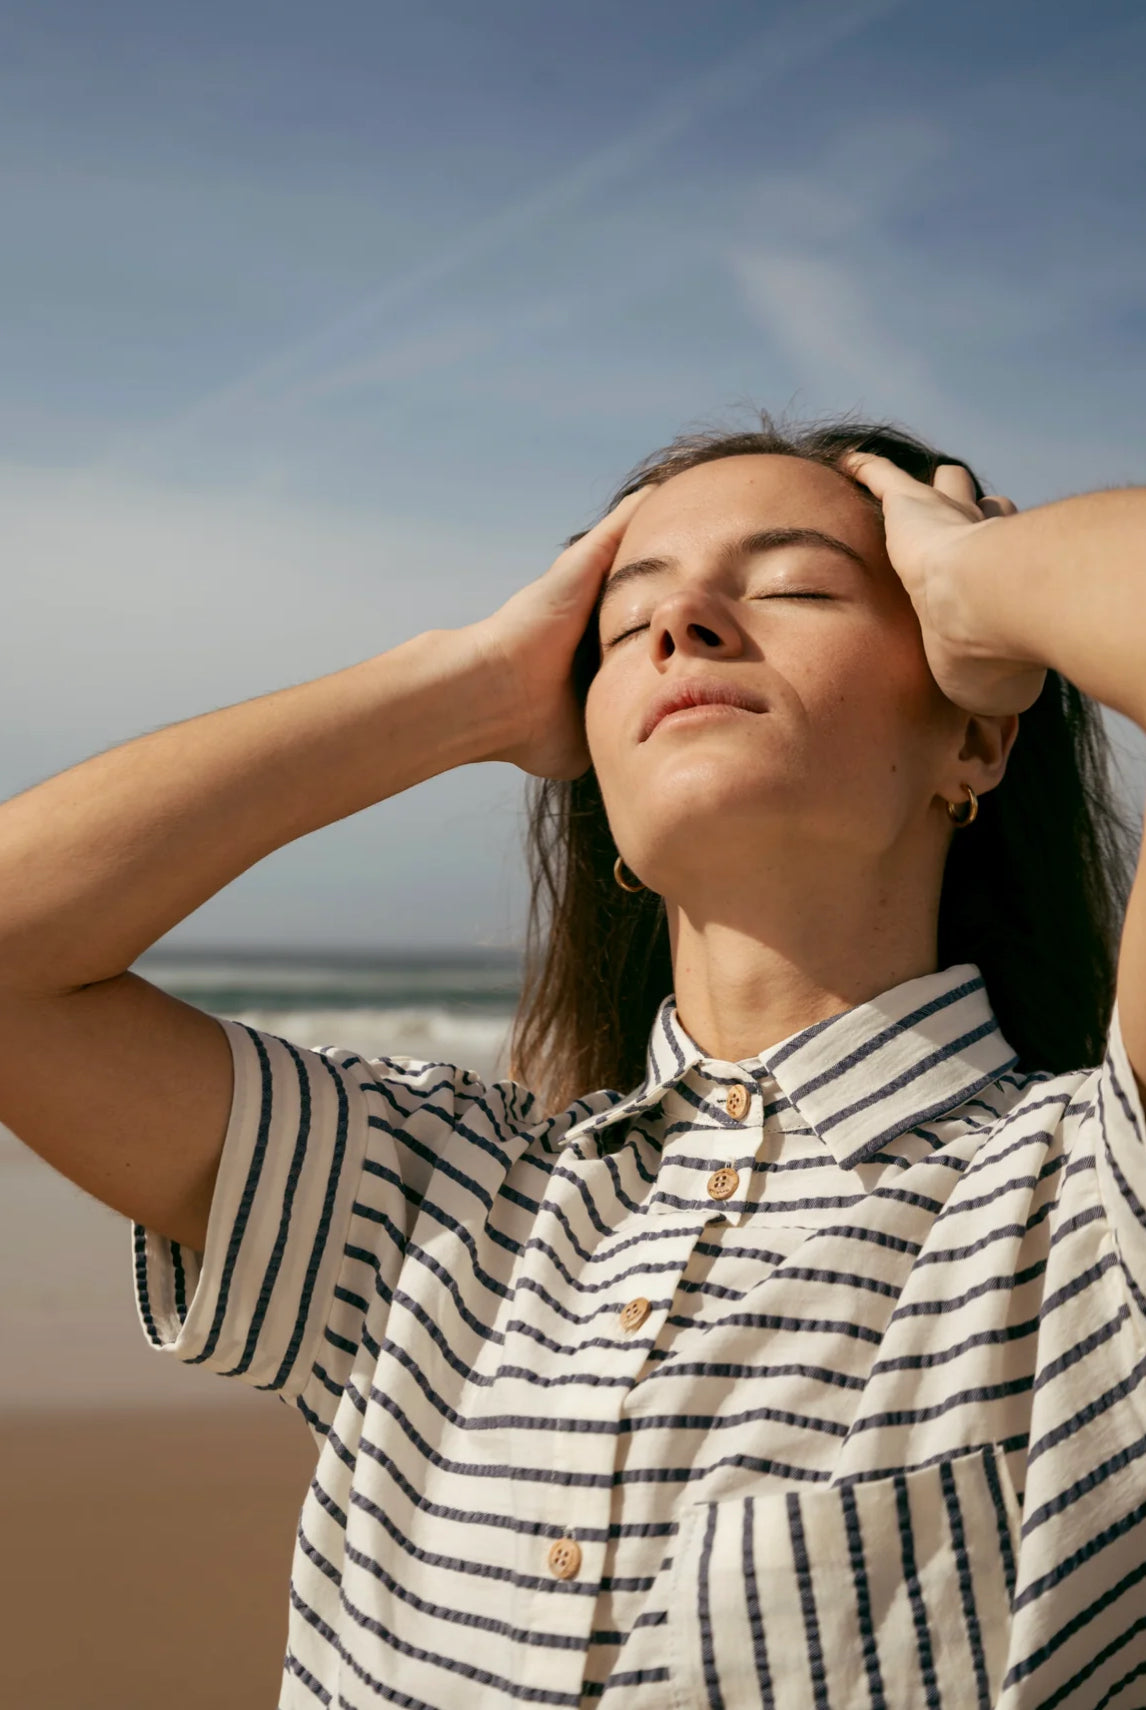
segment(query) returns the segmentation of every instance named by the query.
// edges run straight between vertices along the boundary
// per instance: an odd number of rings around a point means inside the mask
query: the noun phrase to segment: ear
[[[949,799],[958,801],[962,795],[962,786],[968,783],[978,796],[997,786],[1004,776],[1009,755],[1019,730],[1019,716],[1016,712],[1003,715],[968,715],[962,728],[962,741],[947,781],[951,785]]]

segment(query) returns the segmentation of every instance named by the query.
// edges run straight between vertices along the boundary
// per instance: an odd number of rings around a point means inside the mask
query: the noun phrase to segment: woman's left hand
[[[962,465],[939,465],[931,485],[920,482],[886,458],[867,452],[848,452],[839,460],[841,470],[868,488],[882,503],[888,559],[907,591],[919,620],[927,661],[943,695],[968,712],[997,716],[1026,711],[1037,699],[1046,680],[1046,668],[1027,661],[998,657],[974,631],[962,571],[973,537],[983,529],[1002,527],[1018,508],[1008,498],[988,496],[977,502],[971,477]]]

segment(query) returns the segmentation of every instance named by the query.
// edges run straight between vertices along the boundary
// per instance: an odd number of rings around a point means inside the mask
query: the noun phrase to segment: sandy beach
[[[313,1463],[306,1427],[273,1402],[270,1408],[25,1415],[0,1421],[0,1522],[5,1537],[0,1702],[14,1710],[212,1710],[272,1710],[276,1706],[287,1623],[289,1568],[297,1516]]]
[[[0,1525],[6,1545],[0,1579],[0,1704],[17,1710],[275,1710],[287,1624],[289,1569],[297,1520],[316,1456],[300,1417],[278,1400],[180,1364],[149,1348],[138,1325],[131,1289],[130,1224],[87,1196],[0,1129]]]

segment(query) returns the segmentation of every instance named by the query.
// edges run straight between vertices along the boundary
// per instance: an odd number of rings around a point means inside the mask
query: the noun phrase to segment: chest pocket
[[[802,1488],[685,1506],[674,1547],[668,1623],[673,1705],[683,1710],[919,1710],[919,1705],[942,1702],[989,1710],[1000,1693],[1009,1632],[1019,1511],[1005,1461],[991,1447],[914,1471],[868,1482]]]

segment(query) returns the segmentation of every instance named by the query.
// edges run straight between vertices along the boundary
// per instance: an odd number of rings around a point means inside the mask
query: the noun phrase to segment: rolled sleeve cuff
[[[132,1225],[135,1299],[141,1324],[152,1346],[177,1358],[294,1399],[305,1385],[329,1312],[366,1147],[367,1124],[358,1077],[327,1057],[236,1022],[224,1021],[235,1065],[233,1100],[211,1204],[203,1254],[139,1224]]]

